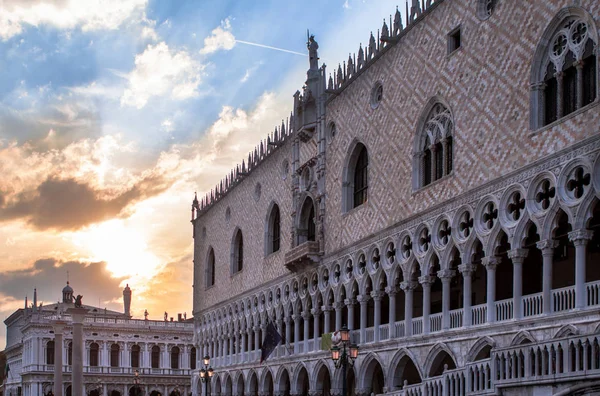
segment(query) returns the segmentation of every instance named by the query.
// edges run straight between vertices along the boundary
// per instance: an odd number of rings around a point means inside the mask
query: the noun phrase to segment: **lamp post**
[[[209,366],[210,364],[210,358],[207,354],[203,359],[202,361],[204,366],[205,367],[200,370],[200,377],[205,389],[204,396],[208,396],[208,386],[212,377],[214,373],[213,369]]]
[[[136,369],[134,372],[134,384],[135,396],[140,396],[141,392],[141,390],[139,384],[140,384],[139,371]]]
[[[342,396],[347,396],[347,391],[346,374],[348,366],[353,366],[354,362],[358,355],[358,345],[350,343],[350,332],[345,324],[340,331],[341,339],[341,347],[336,345],[331,348],[331,356],[336,368],[342,368]]]

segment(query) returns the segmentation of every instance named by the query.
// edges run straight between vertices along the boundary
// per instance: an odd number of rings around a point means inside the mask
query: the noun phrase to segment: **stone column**
[[[580,109],[583,105],[583,90],[584,86],[583,75],[583,70],[584,64],[583,60],[579,60],[574,63],[576,69],[576,82],[577,86],[576,91],[577,95],[576,100],[576,109]]]
[[[452,278],[455,274],[455,271],[451,270],[442,270],[437,273],[438,277],[442,282],[442,330],[446,330],[450,329],[450,285]]]
[[[436,174],[437,176],[436,156],[437,148],[435,144],[430,145],[431,159],[431,181],[432,183],[437,180]]]
[[[311,311],[311,315],[312,313],[314,319],[313,326],[313,332],[314,338],[313,351],[317,351],[320,350],[320,346],[318,344],[319,332],[320,324],[320,320],[319,316],[321,312],[318,308],[313,308]]]
[[[300,332],[300,319],[303,317],[299,314],[297,314],[293,316],[294,321],[294,353],[298,353],[300,340],[299,334]]]
[[[405,294],[405,318],[404,322],[405,326],[405,336],[412,336],[412,327],[413,305],[413,293],[417,286],[417,282],[413,281],[402,281],[401,287]]]
[[[527,257],[528,251],[527,249],[513,249],[508,252],[508,257],[512,260],[513,266],[513,320],[520,320],[522,317],[522,286],[523,282],[522,275],[522,266],[525,259]]]
[[[63,359],[62,353],[63,347],[63,331],[66,325],[66,322],[61,320],[57,320],[52,323],[52,325],[54,332],[54,383],[53,392],[55,396],[63,396],[63,384],[62,371]]]
[[[374,342],[380,342],[380,334],[379,329],[381,325],[381,305],[382,293],[378,291],[371,292],[371,297],[374,302]]]
[[[364,344],[367,342],[366,338],[367,318],[367,309],[369,297],[368,295],[359,295],[357,299],[360,304],[360,343]]]
[[[482,261],[487,271],[487,303],[486,301],[487,309],[487,323],[491,323],[495,322],[496,318],[495,300],[496,276],[496,269],[501,261],[500,257],[492,256],[484,257]]]
[[[423,334],[429,334],[430,330],[430,296],[431,286],[434,282],[433,277],[428,275],[419,277],[419,283],[421,284],[423,291],[423,313],[422,317],[423,325]]]
[[[562,101],[564,88],[563,85],[563,78],[564,74],[561,70],[555,74],[555,75],[557,82],[557,119],[558,119],[562,118],[563,114],[563,99]]]
[[[289,343],[293,341],[294,340],[290,340],[291,336],[291,326],[292,318],[288,317],[285,317],[284,320],[286,324],[286,333],[285,335],[286,339],[286,343]],[[288,354],[290,354],[289,351],[288,349]]]
[[[385,290],[388,295],[389,299],[389,338],[391,339],[396,337],[395,325],[396,319],[396,297],[397,291],[396,287],[392,287],[388,286]]]
[[[260,337],[259,336],[259,329],[261,329],[257,326],[255,326],[254,329],[254,349],[255,351],[259,350]]]
[[[463,327],[468,327],[472,325],[472,311],[471,307],[472,291],[472,281],[471,279],[472,275],[476,270],[476,266],[472,264],[462,264],[457,267],[461,273],[463,277]]]
[[[537,242],[536,247],[542,252],[543,260],[543,272],[542,276],[543,282],[543,311],[544,315],[549,315],[553,311],[552,296],[552,276],[553,258],[554,250],[559,243],[556,241],[551,239]]]
[[[577,309],[582,309],[587,306],[586,279],[586,247],[588,243],[592,238],[593,232],[590,230],[583,229],[579,230],[573,231],[568,234],[569,240],[573,242],[575,246],[575,300],[576,298],[575,307]]]
[[[344,301],[347,306],[348,314],[348,316],[347,321],[348,319],[347,328],[350,330],[354,330],[354,305],[356,304],[356,300],[352,299],[347,299]]]
[[[310,312],[305,310],[302,314],[303,320],[303,324],[304,330],[303,328],[304,334],[304,341],[303,339],[304,345],[304,353],[308,352],[309,340],[309,327],[310,323],[309,322],[310,316]]]
[[[247,347],[246,342],[247,338],[247,334],[245,330],[241,330],[240,332],[241,338],[241,361],[244,362],[246,361],[246,351]]]
[[[72,395],[84,395],[83,380],[83,321],[88,310],[84,308],[70,308],[66,311],[72,316],[73,337],[72,368]]]
[[[335,327],[334,331],[338,331],[342,328],[343,324],[343,320],[342,316],[343,312],[343,307],[344,303],[340,301],[336,302],[335,302],[333,306],[335,310]]]
[[[332,307],[330,306],[325,306],[325,304],[322,308],[324,315],[324,333],[327,334],[332,332],[331,327],[331,315]]]
[[[443,171],[443,176],[448,175],[449,171],[448,170],[448,139],[449,138],[445,137],[440,141],[442,142],[443,158],[443,165],[442,163]]]

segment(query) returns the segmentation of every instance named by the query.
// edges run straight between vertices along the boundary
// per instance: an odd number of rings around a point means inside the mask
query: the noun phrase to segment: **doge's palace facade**
[[[321,336],[347,325],[361,353],[347,376],[350,394],[445,395],[523,394],[574,395],[600,391],[600,116],[598,80],[598,30],[600,26],[600,3],[593,0],[508,1],[504,0],[411,0],[406,10],[398,10],[369,41],[329,74],[318,61],[318,46],[313,37],[308,41],[309,65],[305,87],[293,95],[293,113],[208,194],[192,204],[194,247],[194,319],[198,353],[209,355],[216,374],[211,383],[212,395],[325,395],[341,393],[341,371],[335,368],[328,351],[321,350]],[[268,321],[274,322],[285,340],[266,361],[259,365],[261,345]],[[192,376],[192,392],[199,395],[202,390],[197,369]]]

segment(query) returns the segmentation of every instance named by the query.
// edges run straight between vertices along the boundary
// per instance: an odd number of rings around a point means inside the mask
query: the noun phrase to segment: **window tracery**
[[[207,257],[206,270],[206,286],[207,288],[213,286],[215,283],[215,259],[214,250],[210,247],[209,253]]]
[[[350,155],[347,160],[347,164],[344,170],[344,181],[342,187],[343,192],[342,196],[343,200],[343,211],[346,212],[367,202],[368,198],[368,173],[369,161],[367,149],[362,143],[357,143],[352,150]]]
[[[534,99],[532,111],[533,128],[541,127],[552,123],[595,101],[597,97],[597,43],[588,22],[581,17],[572,15],[563,19],[554,30],[549,33],[549,39],[542,51],[538,51],[541,57],[540,62],[533,64],[538,66],[536,81],[533,81]]]
[[[419,160],[419,180],[418,187],[424,187],[441,178],[450,174],[453,168],[453,134],[454,124],[451,112],[447,107],[440,103],[436,103],[431,109],[417,138],[421,143],[418,147],[417,157]]]

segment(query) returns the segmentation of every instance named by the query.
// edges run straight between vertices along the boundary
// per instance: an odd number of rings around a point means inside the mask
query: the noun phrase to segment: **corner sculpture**
[[[82,295],[77,295],[76,299],[75,300],[75,308],[82,308]]]

